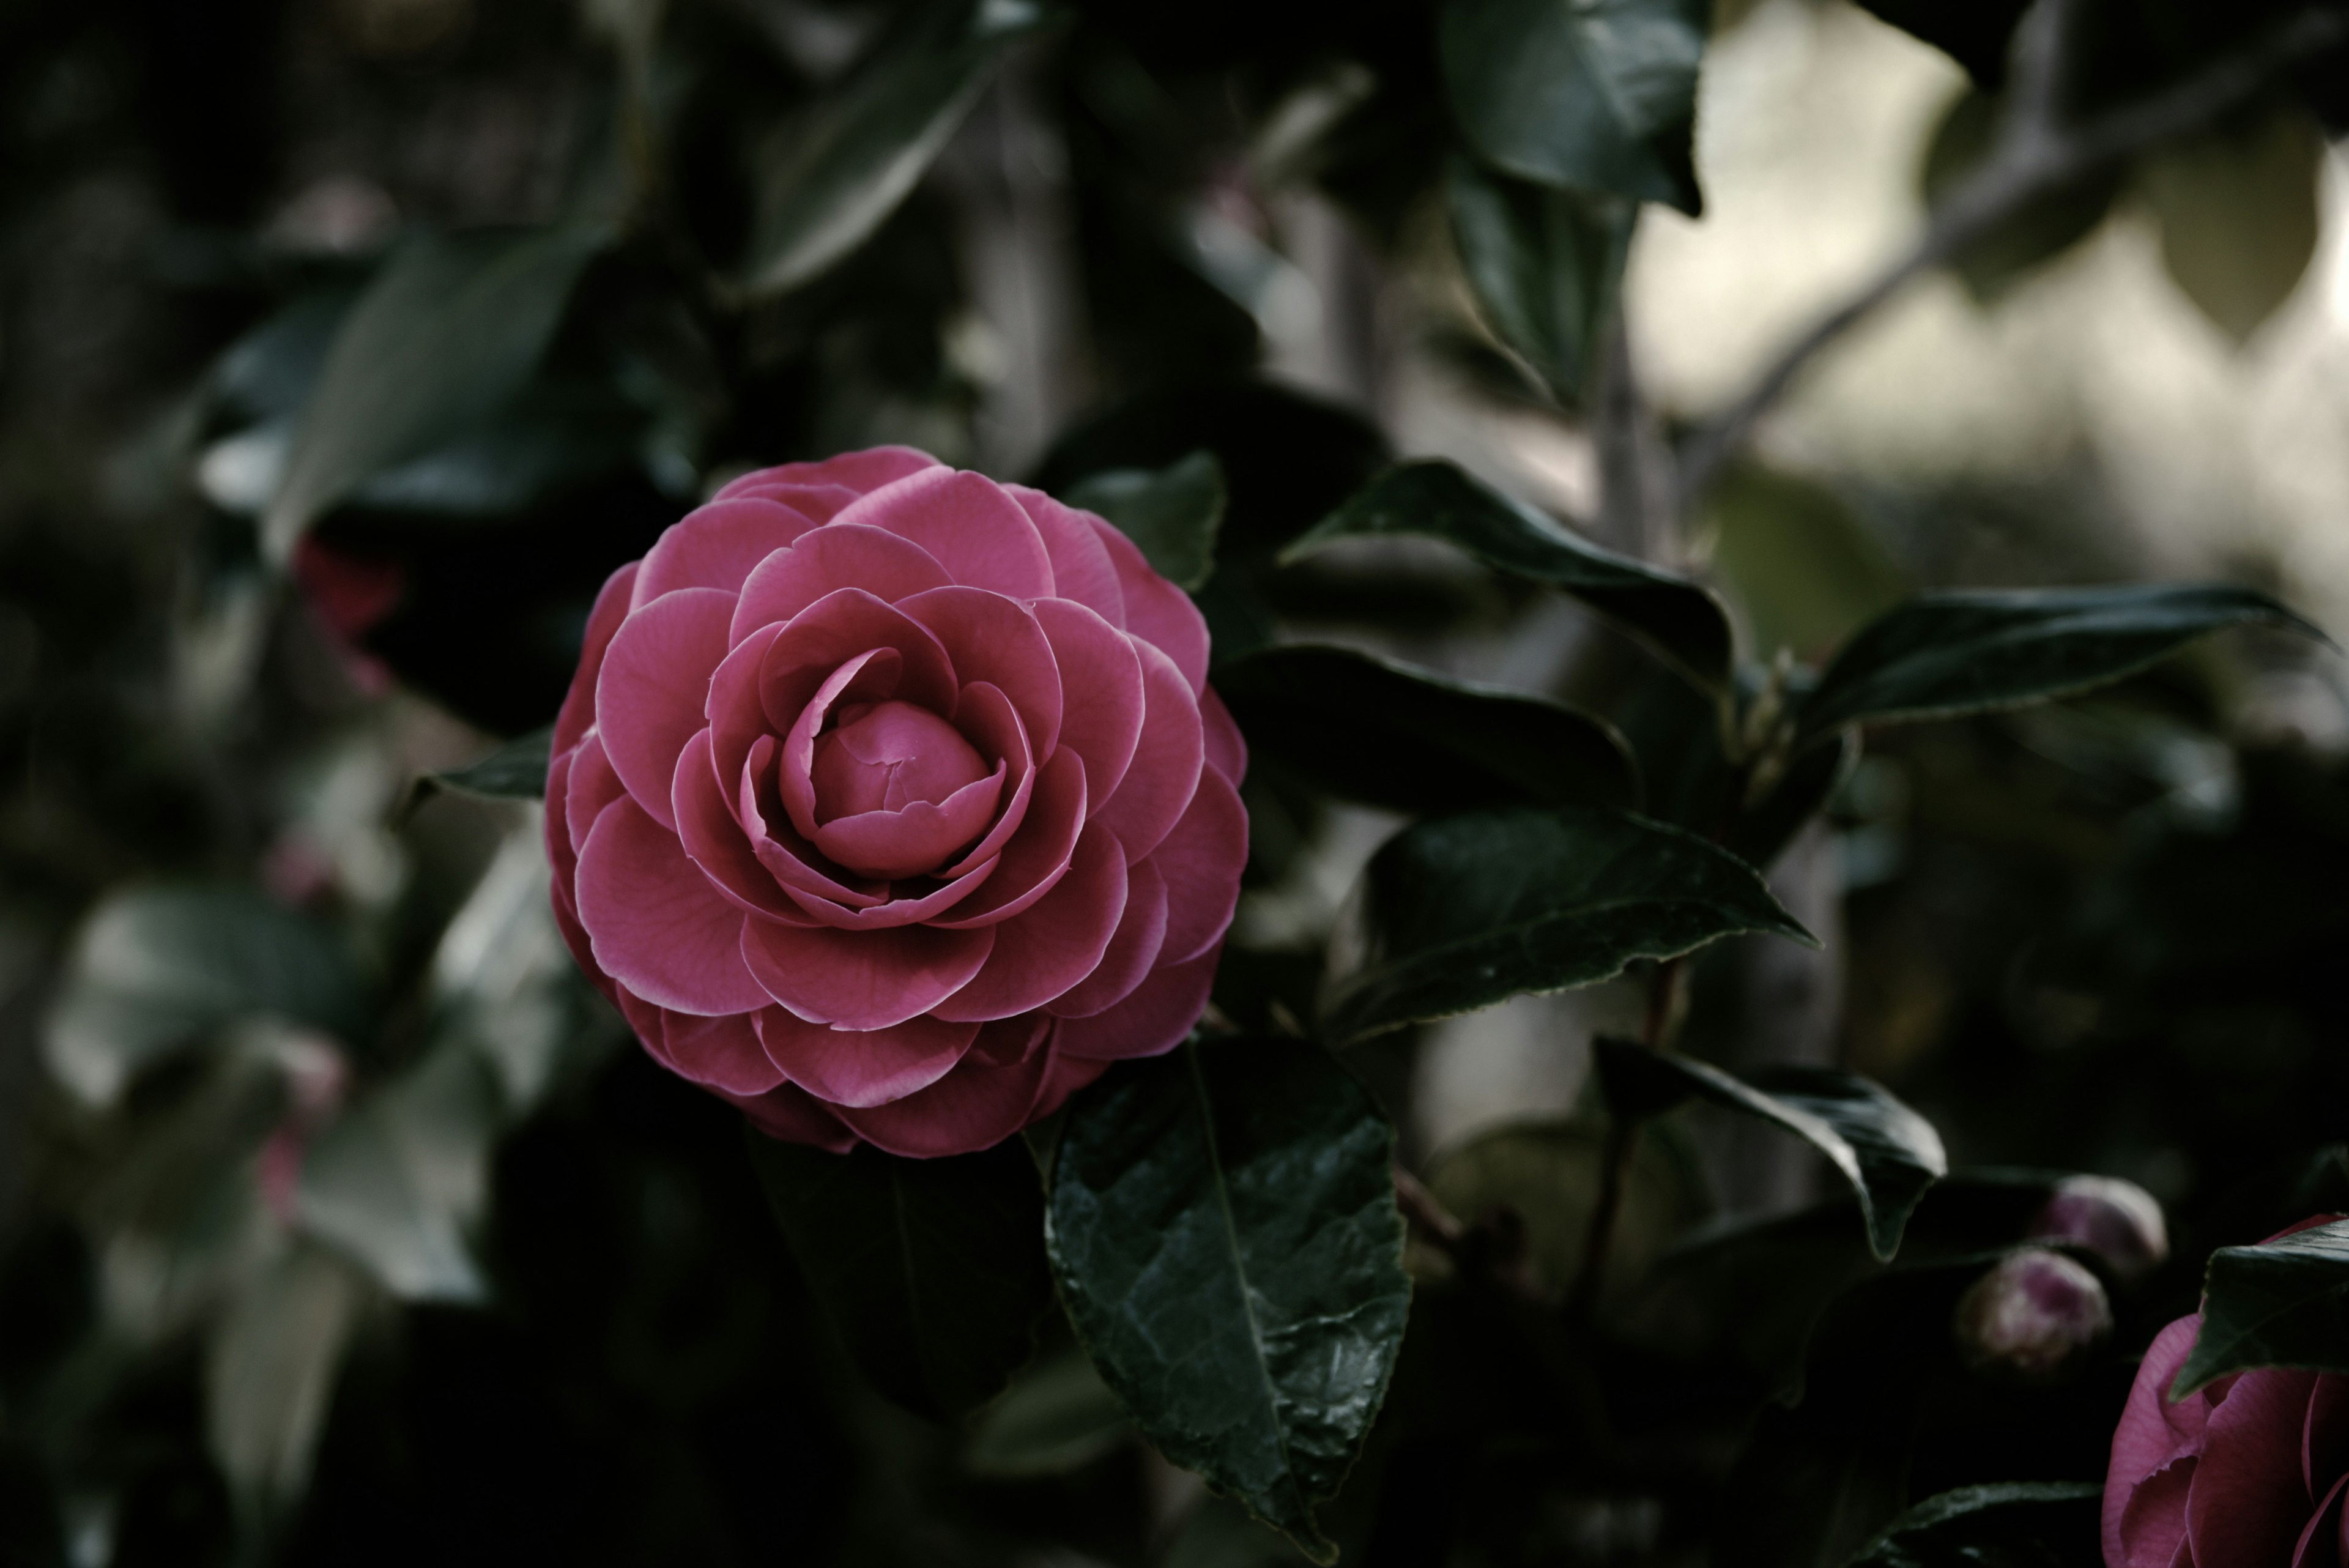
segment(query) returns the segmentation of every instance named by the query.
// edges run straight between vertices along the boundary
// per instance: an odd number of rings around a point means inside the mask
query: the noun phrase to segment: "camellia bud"
[[[1952,1328],[1961,1358],[1972,1372],[2025,1382],[2045,1382],[2059,1379],[2110,1334],[2114,1320],[2103,1285],[2086,1268],[2056,1251],[2027,1247],[2006,1255],[1964,1293],[1953,1312]]]
[[[2027,1233],[2032,1240],[2074,1242],[2096,1253],[2123,1284],[2133,1283],[2164,1262],[2169,1251],[2161,1206],[2143,1188],[2124,1179],[2093,1175],[2074,1175],[2058,1182]]]

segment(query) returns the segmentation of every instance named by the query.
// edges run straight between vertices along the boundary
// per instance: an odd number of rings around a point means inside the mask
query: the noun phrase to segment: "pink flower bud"
[[[1952,1327],[1961,1358],[1971,1372],[2024,1382],[2045,1382],[2059,1379],[2111,1334],[2113,1317],[2102,1283],[2086,1268],[2056,1251],[2027,1247],[2008,1254],[1965,1292],[1953,1313]]]

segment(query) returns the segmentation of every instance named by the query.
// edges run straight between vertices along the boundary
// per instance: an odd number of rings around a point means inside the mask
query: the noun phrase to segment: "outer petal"
[[[1117,793],[1094,814],[1117,836],[1135,860],[1152,852],[1187,809],[1204,767],[1203,727],[1195,701],[1173,662],[1153,646],[1136,644],[1143,659],[1147,706],[1142,734],[1132,763]]]
[[[1044,1081],[1028,1115],[1030,1125],[1053,1114],[1076,1092],[1095,1081],[1109,1068],[1111,1063],[1071,1058],[1055,1050],[1050,1053],[1050,1063]]]
[[[1165,937],[1168,902],[1166,886],[1153,859],[1145,859],[1129,867],[1127,900],[1117,928],[1098,966],[1082,981],[1047,1004],[1046,1011],[1064,1018],[1086,1017],[1104,1011],[1132,994],[1155,965]]]
[[[883,1029],[928,1012],[978,973],[993,944],[993,929],[947,930],[923,924],[870,932],[785,927],[753,920],[741,932],[742,954],[757,981],[775,1001],[805,1021],[855,1030]]]
[[[614,639],[599,676],[596,699],[597,729],[616,772],[635,800],[664,827],[675,827],[668,796],[678,758],[691,736],[702,727],[711,676],[729,649],[726,638],[734,596],[716,589],[697,587],[661,597],[631,614]]]
[[[897,607],[930,630],[951,658],[957,680],[965,686],[982,681],[998,687],[1010,701],[1027,732],[1031,748],[1040,759],[1052,755],[1061,730],[1064,691],[1052,645],[1031,610],[1000,595],[962,586],[912,596]]]
[[[2199,1461],[2196,1456],[2184,1454],[2130,1489],[2112,1525],[2119,1554],[2106,1556],[2107,1568],[2172,1568],[2174,1563],[2195,1568],[2185,1521],[2192,1481]]]
[[[2303,1481],[2312,1498],[2322,1499],[2333,1479],[2349,1468],[2349,1376],[2329,1374],[2319,1376],[2310,1399],[2302,1438],[2301,1459]]]
[[[710,587],[734,594],[759,562],[816,525],[815,521],[791,507],[765,499],[731,499],[705,504],[667,528],[646,555],[632,594],[632,606],[637,608],[667,593],[691,587]]]
[[[698,1017],[665,1011],[661,1015],[666,1059],[680,1075],[733,1095],[755,1095],[770,1090],[784,1080],[784,1073],[771,1061],[761,1046],[751,1015],[731,1014],[717,1017]]]
[[[552,874],[552,884],[560,899],[568,900],[575,877],[576,853],[572,844],[566,819],[566,806],[571,772],[575,757],[575,750],[552,753],[544,786],[544,807],[542,813],[542,835]]]
[[[987,962],[971,981],[933,1010],[937,1017],[978,1021],[1007,1018],[1041,1007],[1096,971],[1116,931],[1127,900],[1128,879],[1122,849],[1111,835],[1091,827],[1080,837],[1067,872],[1043,898],[1023,912],[994,926],[996,942]]]
[[[1204,618],[1186,594],[1150,567],[1137,546],[1110,524],[1087,514],[1116,569],[1126,605],[1126,630],[1166,652],[1183,674],[1194,696],[1205,690],[1208,656],[1208,634]]]
[[[1202,692],[1197,701],[1202,718],[1206,764],[1218,772],[1228,782],[1237,786],[1245,775],[1247,755],[1245,739],[1220,698],[1211,686]]]
[[[2344,1475],[2319,1499],[2316,1509],[2299,1536],[2291,1562],[2291,1568],[2340,1568],[2342,1538],[2344,1529],[2344,1501],[2345,1490],[2349,1490],[2349,1475]]]
[[[898,445],[887,445],[839,454],[819,461],[796,462],[758,470],[737,477],[719,491],[716,499],[723,499],[755,487],[773,485],[839,486],[859,495],[927,467],[939,466],[937,460],[916,449]]]
[[[1005,846],[995,876],[947,917],[935,921],[940,927],[957,929],[995,924],[1034,905],[1065,873],[1085,822],[1083,768],[1072,753],[1055,756],[1036,773],[1034,792],[1024,822]]]
[[[1019,485],[1007,485],[1002,487],[1024,508],[1042,537],[1052,568],[1057,597],[1089,607],[1120,630],[1126,628],[1124,595],[1108,552],[1093,530],[1092,514],[1073,510],[1039,490]]]
[[[761,666],[760,702],[771,732],[786,733],[828,676],[843,662],[875,649],[894,649],[902,662],[895,690],[878,693],[920,705],[942,715],[950,714],[956,701],[957,672],[945,649],[928,629],[899,609],[860,588],[841,588],[798,614],[771,642]]]
[[[683,851],[723,897],[746,911],[794,923],[805,923],[796,905],[785,897],[772,875],[761,865],[715,771],[710,753],[710,732],[706,729],[695,735],[679,757],[672,792],[672,806]]]
[[[1050,1054],[1043,1043],[1050,1021],[1030,1016],[988,1024],[957,1069],[927,1088],[887,1105],[866,1108],[842,1108],[838,1114],[858,1134],[887,1152],[918,1158],[942,1157],[988,1148],[1026,1126],[1050,1069]]]
[[[572,753],[562,801],[562,813],[573,867],[588,834],[605,807],[626,793],[603,748],[599,735],[591,734]],[[553,800],[551,767],[549,800]]]
[[[2107,1563],[2122,1563],[2126,1555],[2120,1533],[2123,1511],[2139,1483],[2177,1459],[2199,1453],[2210,1407],[2205,1394],[2171,1405],[2166,1397],[2169,1385],[2189,1354],[2201,1320],[2197,1314],[2171,1322],[2155,1339],[2144,1357],[2115,1432],[2102,1513],[2103,1542]]]
[[[758,1096],[725,1096],[742,1110],[749,1123],[763,1135],[782,1141],[809,1145],[843,1155],[855,1146],[858,1138],[821,1103],[789,1082]]]
[[[767,1004],[768,999],[740,954],[743,912],[722,898],[686,856],[676,836],[651,818],[631,797],[614,802],[597,820],[580,854],[575,905],[599,968],[634,993],[670,1011],[703,1015],[747,1012]]]
[[[823,1101],[835,1106],[869,1106],[897,1099],[938,1081],[963,1058],[979,1031],[976,1023],[949,1023],[924,1016],[889,1028],[864,1033],[836,1030],[800,1020],[781,1008],[770,1008],[758,1016],[758,1035],[780,1073]]]
[[[1149,857],[1167,882],[1168,919],[1160,963],[1179,963],[1193,959],[1220,941],[1232,919],[1247,856],[1248,818],[1237,792],[1217,772],[1204,770],[1197,791],[1181,820]]]
[[[574,748],[595,720],[595,693],[603,660],[612,640],[626,615],[638,563],[631,562],[614,572],[599,590],[586,623],[579,664],[555,721],[551,749],[558,753]]]
[[[1146,703],[1141,659],[1130,639],[1093,612],[1067,599],[1046,599],[1034,605],[1034,614],[1049,642],[1060,673],[1062,696],[1059,746],[1077,752],[1086,763],[1088,800],[1102,803],[1112,796],[1125,775],[1141,734]]]
[[[1171,1050],[1187,1035],[1206,1009],[1220,948],[1185,964],[1158,968],[1127,999],[1096,1015],[1061,1020],[1054,1049],[1073,1058],[1105,1061],[1153,1055]]]
[[[939,467],[921,471],[873,491],[838,514],[833,524],[867,524],[907,538],[937,559],[957,583],[1026,600],[1053,593],[1052,571],[1043,540],[1025,511],[998,485],[981,474]]]
[[[836,524],[806,533],[790,548],[775,552],[756,565],[745,579],[732,625],[732,639],[737,642],[761,626],[788,620],[838,587],[855,587],[892,602],[923,591],[950,585],[952,578],[936,560],[911,541],[880,529],[855,524]]]
[[[2185,1510],[2188,1532],[2197,1563],[2256,1565],[2286,1563],[2313,1507],[2300,1473],[2301,1440],[2316,1373],[2269,1368],[2247,1372],[2235,1381],[2210,1416]]]

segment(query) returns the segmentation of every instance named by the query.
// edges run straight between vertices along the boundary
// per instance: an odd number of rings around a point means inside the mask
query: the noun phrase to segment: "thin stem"
[[[2040,0],[2025,18],[2018,87],[2026,107],[2006,117],[1992,154],[1932,213],[1924,232],[1911,248],[1787,347],[1741,398],[1690,440],[1682,466],[1681,498],[1685,505],[1700,497],[1808,361],[1918,275],[1969,248],[2041,198],[2146,148],[2201,128],[2255,96],[2286,67],[2349,43],[2349,13],[2314,6],[2282,22],[2185,79],[2076,126],[2065,127],[2052,108],[2062,64],[2067,0]]]
[[[1610,1106],[1608,1135],[1602,1150],[1600,1187],[1568,1307],[1569,1320],[1578,1325],[1587,1324],[1595,1307],[1620,1210],[1638,1130],[1637,1120]],[[1684,960],[1676,957],[1660,963],[1651,977],[1641,1043],[1651,1050],[1661,1050],[1669,1042],[1675,1020]]]

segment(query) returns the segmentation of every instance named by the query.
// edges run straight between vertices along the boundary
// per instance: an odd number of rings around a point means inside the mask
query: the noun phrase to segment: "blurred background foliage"
[[[1578,607],[1430,545],[1382,540],[1281,565],[1280,551],[1397,456],[1441,456],[1630,552],[1710,576],[1755,670],[1794,669],[1914,589],[2214,575],[2270,587],[2339,635],[2349,627],[2349,183],[2337,51],[2129,156],[2046,184],[1826,349],[1692,494],[1642,488],[1661,447],[1702,441],[1788,342],[1889,265],[1992,153],[2019,6],[1781,0],[1628,6],[1705,57],[1693,117],[1588,131],[1606,187],[1547,165],[1528,125],[1575,94],[1527,92],[1489,39],[1526,4],[866,5],[798,0],[12,0],[0,12],[0,1563],[450,1562],[1246,1564],[1293,1561],[1287,1545],[1147,1449],[1057,1329],[1013,1392],[960,1428],[908,1417],[865,1388],[837,1351],[759,1197],[732,1112],[651,1066],[579,981],[547,918],[533,807],[417,784],[547,722],[597,585],[732,472],[885,441],[1090,497],[1141,536],[1155,504],[1219,510],[1213,560],[1193,563],[1221,658],[1302,635],[1586,704],[1627,732],[1659,815],[1699,808],[1689,693]],[[2333,969],[2349,928],[2349,699],[2335,653],[2240,632],[2089,699],[1878,733],[1771,874],[1823,951],[1740,938],[1695,966],[1687,1047],[1730,1066],[1841,1064],[1929,1113],[1962,1172],[1919,1211],[1908,1272],[1882,1282],[1814,1164],[1699,1108],[1651,1124],[1630,1168],[1613,1299],[1615,1387],[1582,1383],[1519,1309],[1430,1253],[1390,1409],[1329,1528],[1369,1563],[1693,1563],[1733,1523],[1762,1539],[1823,1499],[2018,1479],[2095,1480],[2130,1355],[2194,1297],[2202,1254],[2349,1199],[2349,1007]],[[1593,1033],[1636,1025],[1638,992],[1610,985],[1380,1037],[1347,1058],[1397,1122],[1403,1160],[1538,1291],[1567,1285],[1603,1166],[1587,1077]],[[2054,1392],[1967,1379],[1940,1330],[1962,1277],[1933,1264],[2013,1239],[2046,1186],[2030,1168],[2125,1176],[2168,1206],[2176,1261],[2119,1293],[2112,1351]],[[1246,1027],[1296,1029],[1345,889],[1396,819],[1262,760],[1248,780],[1255,861],[1216,1005]],[[2081,0],[2069,96],[2089,109],[2168,89],[2289,6]],[[1883,1408],[1826,1396],[1745,1427],[1750,1395],[1785,1377],[1830,1287],[1876,1282],[1837,1310],[1929,1324],[1896,1355],[1905,1476],[1866,1469]],[[1721,1324],[1696,1279],[1730,1278],[1750,1314]],[[1624,1428],[1595,1452],[1574,1411],[1596,1397]],[[1840,1562],[1826,1547],[1776,1543],[1757,1562]]]

